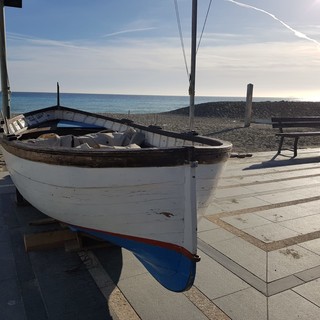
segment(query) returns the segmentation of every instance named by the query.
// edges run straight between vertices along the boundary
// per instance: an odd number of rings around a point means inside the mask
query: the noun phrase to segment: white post
[[[253,88],[253,84],[249,83],[247,86],[246,106],[245,115],[245,120],[244,125],[245,127],[249,127],[251,122],[252,110],[252,106]]]

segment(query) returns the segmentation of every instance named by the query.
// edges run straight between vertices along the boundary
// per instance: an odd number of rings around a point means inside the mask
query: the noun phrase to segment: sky
[[[22,9],[5,7],[8,71],[12,91],[54,92],[58,81],[62,92],[119,94],[188,95],[188,72],[190,65],[191,0],[177,0],[183,40],[188,66],[185,66],[175,9],[175,0],[24,0]],[[248,83],[254,84],[254,97],[267,97],[300,98],[306,100],[320,100],[320,0],[212,0],[210,10],[197,54],[196,95],[205,96],[245,96]],[[198,0],[198,38],[202,31],[210,0]]]

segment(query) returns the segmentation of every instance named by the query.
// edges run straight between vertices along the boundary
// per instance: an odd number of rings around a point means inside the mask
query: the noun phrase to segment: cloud
[[[80,49],[81,47],[82,49],[85,47],[77,45],[71,41],[60,41],[49,39],[37,38],[22,34],[13,33],[7,32],[7,37],[8,41],[16,41],[20,42],[29,43],[30,45],[41,46],[61,47],[66,48],[76,48]]]
[[[188,79],[186,75],[179,39],[172,37],[124,38],[110,42],[93,40],[89,41],[59,41],[30,37],[25,35],[10,33],[8,37],[10,44],[8,48],[9,74],[13,91],[55,91],[55,82],[60,81],[63,92],[115,93],[142,94],[166,94],[187,95]],[[237,96],[245,94],[246,83],[252,82],[255,86],[255,94],[262,96],[277,95],[277,90],[287,92],[296,90],[294,95],[299,95],[299,90],[308,86],[308,89],[316,91],[319,86],[320,61],[313,43],[301,41],[293,37],[294,42],[269,41],[264,43],[251,41],[251,35],[242,35],[238,41],[239,35],[229,34],[208,34],[206,36],[206,45],[201,47],[198,53],[196,88],[197,95]],[[144,28],[128,29],[127,30],[144,30]]]
[[[90,52],[82,50],[75,46],[65,46],[61,48],[61,43],[51,42],[46,46],[31,42],[21,42],[9,48],[9,73],[13,91],[54,91],[55,82],[60,81],[63,92],[82,92],[146,94],[187,94],[188,80],[186,75],[178,39],[172,38],[122,41],[111,45],[105,44],[91,45]],[[196,89],[198,95],[225,95],[234,96],[244,94],[247,83],[253,82],[257,88],[281,89],[300,88],[307,80],[310,90],[318,86],[317,78],[320,71],[320,63],[317,52],[312,44],[297,41],[292,43],[282,42],[254,43],[245,43],[232,42],[227,46],[214,43],[201,48],[198,54]]]

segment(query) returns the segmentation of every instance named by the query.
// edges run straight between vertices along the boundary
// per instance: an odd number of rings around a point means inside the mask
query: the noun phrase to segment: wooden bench
[[[306,117],[272,117],[271,119],[272,127],[280,129],[276,136],[280,137],[279,146],[277,154],[280,154],[283,146],[284,138],[290,138],[294,139],[294,143],[293,147],[294,157],[298,156],[297,155],[297,151],[298,141],[300,137],[305,137],[320,136],[320,116],[310,116]],[[311,128],[314,130],[306,130]],[[297,128],[301,129],[298,132]],[[286,131],[283,130],[285,127]]]

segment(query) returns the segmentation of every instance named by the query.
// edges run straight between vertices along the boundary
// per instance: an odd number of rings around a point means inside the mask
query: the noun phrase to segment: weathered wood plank
[[[68,229],[64,229],[62,230],[57,230],[46,232],[37,233],[29,234],[24,235],[25,248],[27,252],[34,251],[44,250],[61,247],[64,247],[67,252],[73,252],[85,249],[101,248],[113,246],[113,244],[102,240],[90,235],[77,232],[73,232]],[[42,219],[38,225],[41,225],[42,221],[45,224],[47,220],[50,223],[57,222],[53,219],[46,219]]]
[[[34,220],[29,222],[29,225],[32,226],[40,226],[45,225],[58,223],[59,222],[55,219],[47,217],[48,218]]]
[[[25,249],[27,252],[31,251],[35,251],[48,249],[60,247],[64,246],[64,243],[69,240],[73,240],[77,238],[77,234],[67,229],[65,230],[58,230],[24,235],[24,239]]]
[[[90,235],[77,232],[76,235],[77,235],[76,239],[69,240],[64,243],[65,251],[70,252],[76,252],[86,249],[84,250],[89,250],[99,248],[105,248],[114,246],[113,244],[109,242],[103,241],[100,239]]]

